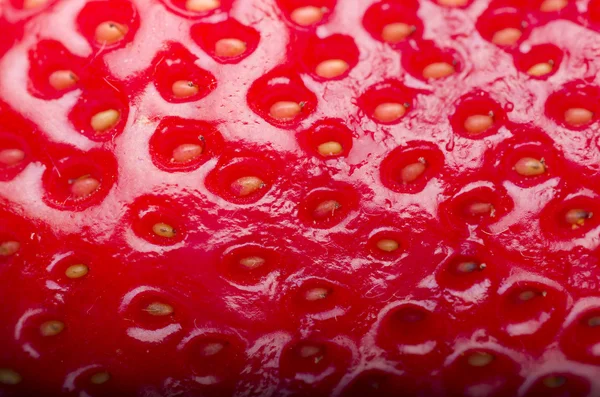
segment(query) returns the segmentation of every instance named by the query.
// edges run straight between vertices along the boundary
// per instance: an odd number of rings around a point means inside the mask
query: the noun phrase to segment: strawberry
[[[599,71],[600,0],[0,0],[0,269],[0,396],[27,396],[587,396],[600,396],[600,228]]]

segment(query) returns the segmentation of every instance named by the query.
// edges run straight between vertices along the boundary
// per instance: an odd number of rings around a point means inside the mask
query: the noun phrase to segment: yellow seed
[[[585,225],[585,220],[593,218],[593,213],[582,209],[570,209],[565,215],[565,221],[572,226],[573,229],[576,229],[580,227]]]
[[[538,293],[534,291],[530,290],[526,290],[519,293],[518,298],[521,301],[526,302],[531,300],[538,296]]]
[[[204,12],[211,11],[220,7],[221,4],[219,0],[187,0],[185,6],[188,11],[200,12]]]
[[[557,388],[563,386],[567,381],[566,377],[560,376],[548,376],[543,379],[543,383],[545,387],[552,388]]]
[[[488,203],[477,202],[470,204],[467,208],[467,213],[473,216],[478,216],[489,215],[493,217],[494,212],[494,208],[492,204]]]
[[[168,238],[172,238],[176,235],[176,231],[171,225],[164,223],[160,222],[155,224],[154,224],[152,228],[153,233],[158,236]]]
[[[316,66],[315,72],[318,76],[327,79],[333,79],[341,76],[345,74],[349,70],[350,66],[346,61],[339,59],[332,59],[321,62]]]
[[[99,112],[92,116],[91,121],[91,127],[98,133],[102,133],[114,127],[119,121],[121,116],[120,112],[114,109],[111,109]]]
[[[316,287],[308,290],[305,294],[305,299],[310,302],[322,300],[326,298],[331,293],[328,289],[320,287]]]
[[[207,357],[213,356],[216,355],[222,351],[225,347],[226,346],[222,343],[218,342],[212,342],[214,343],[209,343],[204,346],[202,350],[203,355]]]
[[[407,184],[413,182],[419,178],[425,172],[427,168],[427,164],[424,159],[420,159],[420,160],[414,163],[407,165],[402,169],[401,174],[401,179],[404,184]]]
[[[399,249],[399,244],[396,240],[390,239],[382,239],[377,242],[377,248],[385,252],[393,252]]]
[[[549,74],[553,71],[554,67],[554,62],[544,62],[538,63],[532,66],[528,69],[527,74],[532,75],[530,76],[540,77]]]
[[[101,183],[96,179],[92,177],[84,177],[74,180],[71,186],[71,193],[73,197],[80,198],[84,198],[90,195],[97,190]]]
[[[44,6],[48,3],[48,0],[24,0],[23,5],[23,9],[27,9],[27,10]]]
[[[313,211],[313,217],[316,219],[325,219],[330,217],[334,215],[337,210],[341,208],[341,204],[334,200],[327,200],[320,203]]]
[[[566,110],[564,115],[566,123],[572,126],[578,127],[587,124],[591,122],[594,115],[594,113],[587,109],[583,108],[571,108]]]
[[[504,46],[510,46],[516,43],[520,39],[522,35],[522,31],[516,28],[506,28],[495,32],[492,38],[492,42],[497,45]]]
[[[240,265],[249,270],[255,269],[265,264],[265,259],[261,257],[257,256],[251,256],[243,258],[239,261]]]
[[[305,7],[300,7],[293,10],[290,16],[290,19],[297,24],[301,26],[307,26],[312,25],[318,23],[323,19],[324,15],[324,9],[313,6],[303,6]]]
[[[466,118],[464,123],[464,127],[467,132],[474,135],[480,134],[484,132],[490,128],[494,123],[494,118],[489,115],[473,115]]]
[[[182,144],[176,147],[173,151],[172,160],[173,162],[182,163],[188,162],[197,158],[202,155],[204,150],[202,146],[197,144],[191,144],[185,143],[187,144]]]
[[[98,43],[105,45],[111,45],[123,40],[128,31],[128,27],[122,24],[117,23],[113,21],[107,21],[100,24],[96,27],[95,34],[95,38]]]
[[[57,70],[50,74],[49,79],[49,83],[54,89],[59,90],[64,90],[68,89],[72,87],[77,83],[79,79],[76,74],[69,70]]]
[[[485,265],[481,264],[477,264],[476,262],[470,261],[465,261],[467,262],[462,262],[457,265],[456,268],[457,272],[462,273],[471,273],[475,271],[476,270],[481,270],[485,269]]]
[[[293,119],[301,113],[302,107],[299,103],[290,101],[278,101],[273,104],[270,108],[270,115],[274,118],[283,121],[288,121]]]
[[[255,176],[245,176],[247,177],[242,177],[234,181],[231,185],[231,191],[236,195],[240,197],[245,197],[255,192],[260,189],[264,188],[266,185],[263,180]]]
[[[322,357],[323,350],[321,347],[313,345],[303,345],[299,350],[298,352],[300,356],[300,357],[305,358],[318,357]]]
[[[199,92],[199,88],[194,82],[185,80],[179,80],[174,82],[172,86],[172,91],[174,96],[178,98],[186,98],[191,97],[195,95]]]
[[[539,160],[529,157],[522,158],[515,164],[514,169],[517,173],[523,176],[536,176],[544,174],[546,171],[546,166],[543,160]]]
[[[468,2],[468,0],[438,0],[438,3],[441,5],[448,7],[458,7],[465,6]]]
[[[104,371],[103,372],[99,372],[94,374],[90,377],[90,381],[92,384],[99,385],[103,384],[109,381],[110,379],[110,375],[108,372]]]
[[[492,354],[485,352],[478,352],[471,354],[468,358],[468,364],[474,367],[483,367],[488,365],[494,360],[494,356]]]
[[[13,370],[6,368],[0,368],[0,384],[9,385],[15,385],[21,382],[23,380],[22,379],[19,373],[18,373]]]
[[[41,324],[40,328],[40,332],[42,336],[55,336],[62,332],[64,330],[65,326],[66,325],[62,322],[57,320],[50,320],[52,321],[47,321]]]
[[[373,117],[377,120],[384,123],[389,123],[394,122],[400,119],[405,115],[406,111],[406,106],[400,103],[386,102],[378,105],[374,110]]]
[[[540,6],[540,11],[545,12],[556,12],[561,10],[567,6],[569,1],[565,0],[545,0]]]
[[[21,162],[25,157],[25,152],[19,149],[5,149],[0,151],[0,164],[7,166],[13,166]]]
[[[395,44],[399,43],[403,41],[416,30],[415,26],[400,22],[396,22],[385,25],[382,30],[382,39],[386,42],[391,44]]]
[[[429,65],[424,68],[422,74],[425,79],[440,79],[451,75],[456,72],[455,68],[453,65],[446,62],[436,62]]]
[[[339,142],[333,141],[329,141],[318,145],[318,150],[319,154],[325,157],[335,156],[340,154],[343,152],[343,148],[341,144]]]
[[[230,58],[239,56],[246,52],[247,48],[247,44],[243,41],[235,38],[226,38],[218,40],[215,44],[215,54],[220,57],[226,57]]]
[[[148,305],[145,310],[150,315],[159,317],[160,316],[167,316],[173,314],[174,310],[172,306],[168,304],[159,302],[153,302]]]
[[[20,248],[20,243],[16,241],[5,241],[0,243],[0,256],[4,256],[4,257],[13,255],[17,253]]]
[[[68,278],[73,279],[77,279],[83,277],[88,274],[89,270],[88,266],[87,266],[83,264],[77,264],[69,266],[65,271],[65,274]]]

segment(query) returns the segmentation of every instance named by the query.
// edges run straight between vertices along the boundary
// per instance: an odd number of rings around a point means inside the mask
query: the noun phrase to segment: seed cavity
[[[495,215],[495,210],[494,206],[490,203],[480,202],[474,202],[467,206],[466,210],[467,214],[475,217],[489,215],[487,216],[494,217]]]
[[[251,270],[258,268],[264,265],[266,261],[265,260],[264,258],[257,256],[251,256],[240,259],[239,263],[242,267],[246,269]]]
[[[545,12],[556,12],[561,10],[567,6],[568,4],[568,0],[545,0],[540,6],[540,11]]]
[[[55,89],[60,91],[68,89],[74,86],[79,80],[78,76],[70,70],[57,70],[50,74],[48,81],[51,86]]]
[[[385,252],[393,252],[399,249],[400,245],[399,244],[396,240],[390,239],[382,239],[377,242],[377,248]]]
[[[221,352],[225,347],[225,344],[220,342],[214,342],[206,344],[202,349],[202,352],[205,357],[209,357],[214,356]]]
[[[459,273],[463,274],[467,274],[472,273],[476,271],[482,271],[486,269],[487,265],[483,263],[479,263],[472,261],[463,261],[465,262],[460,262],[456,267],[456,271]]]
[[[4,165],[8,167],[17,165],[24,160],[25,156],[25,152],[22,150],[14,148],[15,149],[6,149],[0,150],[0,164]]]
[[[290,19],[297,24],[304,27],[312,25],[321,22],[327,9],[313,6],[305,6],[297,8],[290,13]]]
[[[22,378],[20,374],[11,369],[7,368],[0,368],[0,384],[9,385],[14,385],[19,384],[22,380]]]
[[[174,310],[172,306],[168,304],[160,302],[152,302],[143,310],[153,316],[159,317],[168,316],[173,314]]]
[[[522,35],[522,31],[516,28],[506,28],[495,32],[492,38],[492,42],[497,45],[504,46],[510,46],[518,42]]]
[[[591,122],[594,116],[593,112],[587,109],[583,108],[571,108],[566,110],[564,115],[565,119],[565,122],[571,126],[577,127],[585,125]]]
[[[15,254],[19,251],[20,247],[20,243],[16,241],[5,241],[1,243],[0,244],[0,256],[5,257],[7,257]]]
[[[312,345],[303,345],[298,350],[298,354],[301,358],[306,359],[310,359],[315,363],[313,364],[318,364],[324,357],[324,349],[318,346]]]
[[[258,177],[254,176],[245,176],[238,179],[231,183],[230,188],[235,195],[239,197],[244,197],[248,196],[265,187],[266,185],[263,180]]]
[[[105,371],[104,371],[93,374],[90,378],[90,381],[92,384],[99,385],[103,384],[109,381],[111,377],[109,373]]]
[[[160,237],[169,238],[174,238],[177,232],[171,225],[164,223],[160,222],[153,225],[152,230],[154,234]]]
[[[55,336],[59,334],[64,330],[65,326],[65,325],[62,321],[54,320],[43,322],[40,327],[40,332],[42,336],[46,337],[51,336]]]
[[[220,0],[186,0],[185,6],[188,11],[199,12],[205,12],[215,10],[221,6]]]
[[[532,290],[526,290],[521,292],[517,295],[519,301],[523,302],[527,302],[532,300],[540,295],[545,295],[544,293],[540,293],[536,291]]]
[[[186,163],[191,161],[201,156],[204,150],[202,145],[196,144],[186,143],[178,146],[174,149],[172,155],[171,162],[182,163]]]
[[[317,147],[319,154],[325,157],[329,157],[336,156],[342,153],[343,149],[342,145],[338,142],[334,141],[330,141],[321,144]]]
[[[586,220],[593,218],[593,213],[582,209],[570,209],[565,215],[565,220],[567,224],[571,225],[572,229],[575,230],[585,225]]]
[[[304,296],[306,300],[307,301],[311,302],[323,300],[329,296],[331,292],[329,289],[321,287],[316,287],[310,289],[306,292]]]
[[[518,160],[513,169],[520,175],[529,177],[534,176],[538,176],[543,174],[547,171],[547,167],[544,159],[543,158],[539,160],[534,158],[529,157],[525,157]]]
[[[600,327],[600,315],[598,316],[594,316],[590,318],[587,320],[587,324],[588,326],[593,328],[596,327]]]
[[[492,363],[495,358],[492,354],[485,352],[475,352],[470,355],[467,360],[468,364],[474,367],[484,367]]]
[[[530,67],[527,72],[530,76],[539,77],[541,77],[549,74],[553,71],[555,63],[553,60],[548,60],[550,61],[538,63]]]
[[[464,128],[469,134],[476,135],[480,134],[484,132],[493,126],[494,122],[494,116],[493,112],[488,113],[490,114],[484,115],[478,114],[467,117],[464,123]]]
[[[417,162],[407,165],[402,169],[401,174],[401,179],[403,184],[408,184],[413,182],[423,175],[427,168],[428,164],[424,158],[419,158]]]
[[[414,33],[416,30],[416,26],[400,22],[394,22],[396,23],[391,23],[384,26],[381,34],[384,41],[390,44],[397,44],[407,39],[407,37]]]
[[[247,48],[247,44],[245,42],[235,38],[225,38],[218,40],[215,44],[215,53],[218,57],[231,58],[239,56],[246,52]]]
[[[339,59],[332,59],[330,60],[323,61],[316,66],[315,72],[319,77],[327,79],[331,79],[339,77],[345,74],[349,70],[350,66],[346,61]]]
[[[172,91],[174,96],[178,98],[187,98],[191,97],[195,95],[199,92],[199,87],[194,82],[185,80],[179,80],[174,82],[172,86]]]
[[[94,193],[99,187],[100,183],[97,179],[92,177],[88,175],[86,175],[73,180],[68,180],[71,185],[71,192],[72,196],[79,199],[87,197]]]
[[[298,116],[302,111],[303,106],[299,103],[290,101],[278,101],[273,104],[270,108],[270,116],[278,120],[283,121],[288,121],[292,120]]]
[[[99,134],[103,133],[112,128],[119,122],[121,115],[119,111],[114,109],[110,109],[103,111],[99,112],[92,116],[91,121],[91,126],[95,132]]]
[[[98,25],[95,31],[95,39],[99,44],[106,45],[111,45],[123,40],[128,31],[128,26],[112,21],[107,21]]]
[[[446,62],[436,62],[429,65],[424,68],[422,74],[425,79],[439,79],[447,77],[455,73],[456,71],[455,67],[451,64]]]
[[[332,200],[326,200],[317,205],[313,211],[313,217],[318,220],[326,219],[334,216],[336,211],[342,207],[338,201]]]
[[[398,120],[404,116],[407,108],[405,104],[389,102],[385,102],[380,104],[375,108],[373,116],[378,121],[386,123],[394,122]]]
[[[77,264],[69,266],[65,271],[65,275],[69,278],[72,279],[76,279],[81,278],[88,274],[89,270],[88,266],[87,266],[83,264]]]

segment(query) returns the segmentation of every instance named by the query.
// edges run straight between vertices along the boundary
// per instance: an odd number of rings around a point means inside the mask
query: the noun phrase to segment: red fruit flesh
[[[600,154],[598,120],[600,114],[599,1],[470,0],[137,0],[46,1],[0,0],[0,289],[0,396],[370,396],[600,396]]]

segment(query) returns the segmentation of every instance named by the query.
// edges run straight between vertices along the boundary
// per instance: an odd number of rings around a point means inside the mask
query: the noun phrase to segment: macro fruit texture
[[[0,395],[5,396],[539,396],[600,396],[600,157],[598,116],[600,112],[600,0],[0,0]]]

